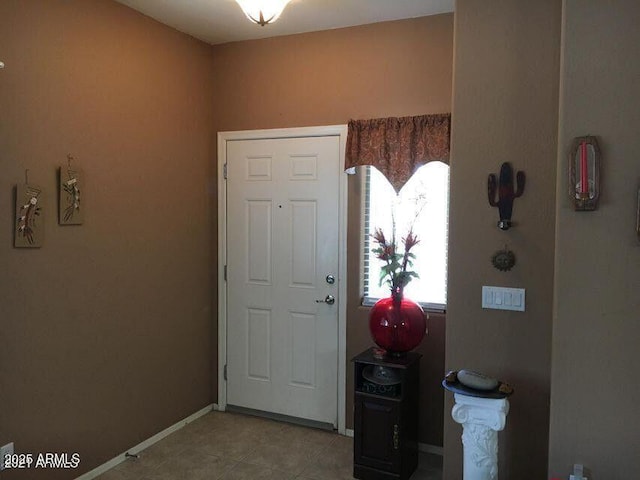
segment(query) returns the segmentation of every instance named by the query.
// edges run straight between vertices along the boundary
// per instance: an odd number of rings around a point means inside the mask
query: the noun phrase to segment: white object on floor
[[[509,403],[507,399],[496,399],[473,397],[456,393],[454,394],[455,404],[452,410],[452,418],[463,426],[462,440],[463,444],[463,480],[498,480],[498,441],[497,432],[504,429],[509,408]]]
[[[0,448],[0,470],[4,470],[5,468],[5,460],[6,456],[13,456],[14,454],[14,444],[15,443],[11,442],[1,447]]]
[[[584,469],[583,465],[579,464],[574,464],[574,471],[572,475],[570,475],[569,480],[588,480],[587,477],[583,476],[584,470]]]

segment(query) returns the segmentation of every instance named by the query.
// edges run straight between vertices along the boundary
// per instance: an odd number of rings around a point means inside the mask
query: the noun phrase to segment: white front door
[[[338,287],[340,138],[336,136],[227,141],[227,378],[227,404],[337,425],[338,352]]]

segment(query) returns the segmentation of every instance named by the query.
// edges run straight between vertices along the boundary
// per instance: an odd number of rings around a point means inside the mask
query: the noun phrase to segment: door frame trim
[[[227,156],[227,142],[236,140],[269,139],[334,136],[339,137],[339,165],[344,166],[347,132],[347,125],[331,125],[327,126],[217,132],[217,153],[218,247],[217,256],[218,266],[217,270],[218,290],[218,358],[217,381],[218,388],[217,403],[220,411],[225,411],[227,403],[227,390],[224,378],[224,367],[227,361],[227,286],[224,277],[224,267],[227,262],[227,215],[227,185],[224,178],[224,167]],[[347,173],[342,173],[339,179],[339,239],[338,256],[339,260],[338,283],[338,348],[337,369],[338,373],[337,398],[337,424],[339,434],[346,434],[346,344],[347,264],[346,259],[347,247],[347,208],[348,204]]]

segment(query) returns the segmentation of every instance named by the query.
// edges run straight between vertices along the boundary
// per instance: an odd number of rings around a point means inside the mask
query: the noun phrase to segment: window
[[[413,223],[413,230],[420,242],[411,250],[416,256],[413,269],[420,277],[412,280],[404,290],[405,295],[430,310],[446,310],[447,251],[449,191],[449,166],[441,162],[433,161],[421,166],[397,195],[385,177],[374,167],[366,166],[365,181],[364,243],[363,281],[364,285],[364,305],[371,305],[379,298],[388,297],[390,293],[386,285],[379,285],[381,263],[371,251],[376,246],[371,237],[376,228],[382,228],[387,238],[391,237],[394,218],[396,225],[396,233],[398,241],[405,236]]]

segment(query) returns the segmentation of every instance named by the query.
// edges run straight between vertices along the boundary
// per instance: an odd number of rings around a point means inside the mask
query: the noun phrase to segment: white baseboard
[[[154,444],[188,424],[214,410],[218,410],[218,405],[214,403],[207,406],[184,419],[165,429],[146,440],[140,443],[119,455],[90,471],[76,478],[76,480],[91,480],[113,468],[127,459],[126,453],[136,454]]]
[[[421,443],[418,444],[418,449],[420,452],[429,453],[441,456],[443,456],[444,452],[443,447],[437,446]],[[353,438],[354,436],[354,429],[346,429],[344,434],[348,437]]]

